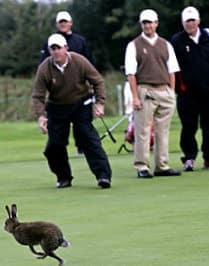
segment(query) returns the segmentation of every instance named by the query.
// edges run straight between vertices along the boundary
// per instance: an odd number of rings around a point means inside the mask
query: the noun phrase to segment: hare
[[[57,259],[59,262],[58,266],[64,266],[64,261],[53,252],[59,247],[68,247],[70,243],[64,238],[62,233],[58,226],[54,224],[42,221],[32,222],[25,222],[23,223],[18,221],[17,216],[17,208],[16,204],[11,204],[11,212],[8,206],[5,206],[7,212],[9,217],[5,222],[4,229],[13,235],[17,242],[23,245],[27,245],[34,254],[38,255],[37,258],[43,259],[48,256]],[[34,245],[39,245],[41,246],[44,252],[38,252],[34,249]]]

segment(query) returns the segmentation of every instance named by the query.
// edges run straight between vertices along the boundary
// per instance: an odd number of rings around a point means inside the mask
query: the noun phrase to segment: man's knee
[[[62,160],[68,157],[67,155],[67,151],[65,146],[52,143],[48,143],[45,149],[44,154],[47,159],[51,159]]]

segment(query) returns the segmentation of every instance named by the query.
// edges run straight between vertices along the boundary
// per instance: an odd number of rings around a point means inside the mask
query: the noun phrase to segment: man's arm
[[[135,75],[130,75],[129,73],[128,78],[128,79],[130,86],[131,90],[133,99],[133,108],[136,109],[141,109],[142,105],[141,107],[141,103],[138,93],[138,88],[136,79]]]
[[[170,84],[170,88],[174,90],[175,90],[175,73],[171,73],[169,74]]]
[[[93,65],[91,64],[89,60],[87,60],[84,56],[80,55],[76,54],[77,60],[79,60],[82,67],[82,72],[86,74],[84,74],[86,79],[89,83],[91,86],[91,88],[95,97],[96,102],[95,103],[95,114],[97,117],[101,117],[104,116],[104,108],[106,97],[106,92],[105,83],[103,78]]]
[[[136,50],[134,42],[130,42],[127,46],[125,54],[125,72],[128,77],[128,79],[130,87],[132,93],[133,103],[133,108],[135,109],[139,109],[143,106],[141,106],[141,102],[138,93],[138,89],[136,77],[135,75],[137,70],[137,69]]]
[[[170,84],[170,88],[174,89],[175,91],[175,86],[176,86],[175,82],[176,78],[175,77],[175,73],[179,72],[180,70],[179,66],[174,49],[172,45],[168,42],[167,41],[167,45],[169,54],[169,58],[167,62],[167,65],[169,74]]]
[[[42,71],[39,67],[38,70],[36,74],[33,90],[32,95],[32,103],[35,115],[38,120],[39,125],[41,133],[46,134],[47,134],[47,120],[45,110],[45,106],[46,90],[44,78]]]
[[[33,88],[32,97],[32,103],[34,111],[35,116],[38,118],[41,116],[45,116],[45,104],[46,90],[43,78],[43,74],[38,69],[38,72],[37,72]]]

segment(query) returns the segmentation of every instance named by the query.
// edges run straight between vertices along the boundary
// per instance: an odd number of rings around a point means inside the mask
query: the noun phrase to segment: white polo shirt
[[[194,36],[189,35],[189,39],[190,37],[197,45],[199,43],[199,39],[201,34],[200,30],[198,27],[196,35]],[[206,30],[209,36],[209,28],[204,28],[204,30]]]
[[[129,42],[126,48],[125,57],[125,74],[127,75],[132,74],[130,75],[135,75],[137,71],[137,67],[138,65],[136,57],[136,49],[134,41],[130,41],[132,42]],[[167,62],[168,73],[174,73],[180,71],[179,65],[173,48],[171,44],[167,41],[166,40],[168,51],[169,56]],[[155,45],[156,41],[157,41],[158,35],[159,34],[155,33],[155,36],[152,38],[147,37],[144,33],[143,31],[141,34],[142,37],[148,41],[151,45]]]

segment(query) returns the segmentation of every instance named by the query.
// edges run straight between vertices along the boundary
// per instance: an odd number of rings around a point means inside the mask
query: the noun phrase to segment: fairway
[[[28,247],[21,246],[14,240],[12,235],[4,231],[3,225],[7,215],[4,208],[6,204],[17,203],[19,221],[35,221],[39,220],[50,221],[60,226],[64,233],[65,237],[71,241],[72,245],[69,249],[58,248],[57,252],[65,261],[66,266],[181,266],[208,266],[209,256],[208,238],[209,202],[208,197],[209,171],[202,169],[202,161],[200,152],[195,167],[195,172],[185,173],[181,176],[171,177],[159,177],[148,180],[137,179],[135,170],[133,168],[133,154],[128,154],[123,150],[119,156],[117,152],[124,139],[124,130],[126,126],[126,120],[113,132],[117,140],[116,144],[112,143],[108,136],[104,139],[103,144],[109,156],[113,172],[112,188],[108,190],[99,189],[95,180],[88,168],[84,157],[75,157],[75,148],[71,139],[69,152],[74,178],[73,187],[61,190],[55,189],[55,177],[50,172],[42,153],[47,137],[40,134],[37,123],[13,122],[0,123],[0,174],[1,178],[0,195],[1,199],[0,220],[2,226],[0,242],[1,248],[1,265],[8,266],[50,266],[57,265],[57,261],[51,258],[43,260],[37,260],[30,251]],[[177,169],[181,169],[179,143],[179,122],[176,113],[172,122],[170,134],[170,166]],[[99,119],[94,122],[101,136],[104,132],[104,128]],[[105,118],[109,127],[117,122],[118,118]],[[153,154],[150,159],[153,165]],[[200,131],[197,136],[200,138]]]
[[[200,158],[197,163],[197,170],[192,173],[185,173],[181,176],[173,177],[160,177],[147,180],[137,179],[135,171],[132,167],[132,154],[109,156],[113,171],[113,184],[111,190],[100,190],[96,185],[96,181],[91,174],[83,157],[75,157],[71,159],[75,179],[73,183],[73,187],[61,190],[55,189],[55,179],[48,169],[47,163],[43,160],[38,160],[10,162],[0,162],[0,168],[1,184],[0,188],[1,202],[0,221],[2,226],[7,215],[4,206],[14,202],[18,205],[18,213],[20,221],[44,220],[53,222],[59,225],[62,229],[66,238],[70,240],[73,245],[67,249],[59,248],[56,253],[65,259],[66,265],[87,266],[183,266],[208,266],[209,256],[209,249],[208,245],[209,233],[208,227],[209,213],[208,188],[209,182],[209,172],[201,169],[202,163]],[[52,266],[58,264],[54,259],[36,260],[27,247],[21,246],[2,228],[1,233],[1,265],[8,266],[38,266],[44,265]],[[170,153],[171,166],[180,169],[179,153]]]

